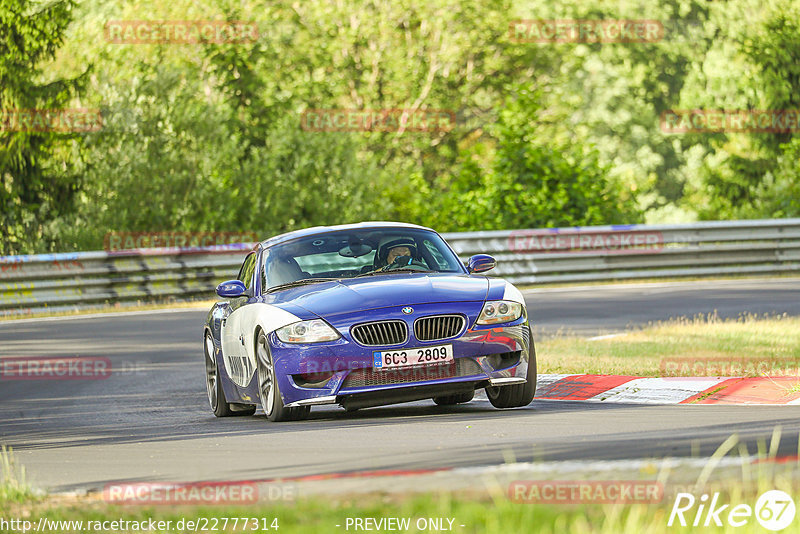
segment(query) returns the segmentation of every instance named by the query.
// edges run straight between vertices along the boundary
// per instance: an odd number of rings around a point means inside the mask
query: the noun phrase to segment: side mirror
[[[217,295],[224,298],[233,298],[243,296],[247,290],[243,282],[239,280],[230,280],[219,284],[216,288]]]
[[[481,254],[471,256],[467,263],[467,269],[470,274],[475,273],[480,273],[488,271],[492,269],[496,266],[496,262],[495,258],[489,255]]]

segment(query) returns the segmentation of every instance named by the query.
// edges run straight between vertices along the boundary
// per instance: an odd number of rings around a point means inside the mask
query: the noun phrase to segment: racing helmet
[[[390,250],[397,247],[405,247],[409,249],[412,258],[416,259],[418,257],[416,243],[413,239],[405,237],[397,237],[393,236],[388,238],[379,246],[378,251],[375,257],[376,261],[376,267],[382,267],[388,264],[387,260]]]

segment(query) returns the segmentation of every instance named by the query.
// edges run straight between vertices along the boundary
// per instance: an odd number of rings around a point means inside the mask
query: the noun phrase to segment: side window
[[[264,292],[267,288],[266,270],[266,265],[268,260],[268,256],[269,252],[265,251],[262,255],[262,259],[258,268],[258,273],[260,277],[260,283],[261,291]]]
[[[248,289],[250,289],[252,285],[253,276],[255,264],[256,256],[255,252],[251,252],[245,259],[237,277],[237,279],[243,282]]]

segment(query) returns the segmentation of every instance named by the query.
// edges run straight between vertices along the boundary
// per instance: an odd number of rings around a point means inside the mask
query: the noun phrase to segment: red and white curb
[[[676,377],[652,378],[631,376],[583,374],[579,375],[545,374],[538,377],[536,399],[545,400],[559,400],[643,404],[735,404],[758,405],[800,405],[800,377]]]

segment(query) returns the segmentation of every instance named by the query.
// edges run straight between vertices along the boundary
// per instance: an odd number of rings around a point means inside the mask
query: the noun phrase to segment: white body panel
[[[523,296],[519,289],[510,283],[506,281],[505,289],[503,297],[503,300],[513,301],[521,304],[525,307],[525,301]]]
[[[299,317],[278,307],[262,303],[245,304],[238,308],[230,314],[221,329],[221,339],[224,362],[232,381],[239,386],[244,387],[249,383],[256,369],[255,344],[254,334],[258,325],[267,334],[277,329],[301,320]]]

